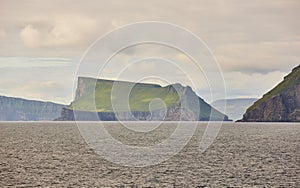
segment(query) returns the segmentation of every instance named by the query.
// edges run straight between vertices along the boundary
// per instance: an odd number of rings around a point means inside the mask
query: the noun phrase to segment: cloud
[[[271,72],[278,71],[278,70],[287,72],[291,70],[289,68],[297,66],[300,62],[300,54],[296,54],[296,49],[300,49],[300,41],[293,41],[289,42],[271,42],[249,43],[227,44],[216,47],[215,51],[220,60],[222,67],[225,71],[238,71],[246,73],[258,73],[265,74]]]
[[[151,20],[169,22],[186,28],[204,40],[216,56],[224,72],[229,96],[260,96],[281,80],[283,75],[287,74],[292,68],[300,63],[300,26],[299,21],[300,13],[299,9],[300,1],[296,0],[268,0],[264,1],[256,0],[250,1],[230,0],[225,2],[221,0],[207,1],[190,0],[186,1],[174,0],[160,1],[156,0],[149,2],[137,0],[127,1],[98,1],[92,0],[88,3],[78,0],[71,1],[67,0],[58,1],[54,0],[38,1],[34,0],[20,1],[11,0],[2,2],[0,8],[0,56],[20,57],[16,60],[7,58],[0,61],[1,80],[9,84],[0,84],[0,91],[4,94],[29,96],[34,94],[28,89],[19,90],[22,85],[27,85],[32,88],[40,82],[44,83],[55,82],[59,84],[63,81],[65,87],[72,87],[73,76],[76,71],[76,65],[56,58],[58,57],[78,61],[91,42],[108,32],[117,27],[135,22]],[[106,76],[113,78],[120,69],[136,59],[147,56],[170,59],[171,61],[178,62],[192,78],[200,83],[205,81],[188,62],[184,55],[164,48],[144,47],[127,49],[108,66]],[[153,71],[158,75],[167,77],[173,82],[189,83],[184,79],[184,74],[169,68],[165,64],[153,63],[143,63],[127,73],[134,77],[149,75]],[[34,93],[41,98],[68,102],[71,90],[65,91],[58,85],[54,85],[59,93],[44,92],[41,87]],[[196,87],[200,94],[206,95],[207,87]],[[103,64],[104,59],[97,59],[94,64]],[[109,51],[115,44],[113,40],[107,47]],[[178,38],[176,42],[184,42],[183,38]],[[8,87],[11,82],[15,83],[13,88]],[[254,89],[253,82],[260,83],[255,85]],[[59,98],[66,95],[66,99]],[[200,52],[198,48],[193,49]],[[52,88],[49,84],[47,87]]]
[[[50,58],[52,59],[44,58],[12,58],[14,57],[6,58],[1,57],[0,60],[0,73],[1,77],[0,84],[0,95],[13,96],[46,101],[50,101],[62,103],[69,104],[72,99],[73,83],[77,81],[74,74],[76,70],[77,63],[68,60],[63,58]]]
[[[85,42],[87,36],[90,36],[95,30],[97,25],[95,21],[86,17],[71,15],[67,16],[62,16],[57,18],[51,22],[52,23],[47,25],[49,26],[28,24],[22,29],[20,33],[20,37],[26,46],[30,48],[47,47],[68,46]]]
[[[240,98],[243,97],[250,97],[259,98],[268,91],[270,90],[283,80],[283,78],[286,74],[287,73],[276,71],[264,74],[254,73],[252,75],[239,72],[233,72],[225,73],[224,75],[226,83],[227,91],[229,96]]]
[[[23,41],[27,46],[32,48],[39,47],[40,42],[38,41],[43,40],[41,33],[36,29],[32,27],[34,26],[28,25],[21,31],[20,36]]]
[[[256,73],[250,74],[239,72],[228,72],[224,73],[224,78],[227,96],[227,98],[260,98],[264,94],[269,91],[284,79],[282,78],[287,74],[284,72],[280,72],[277,71],[264,74]],[[223,91],[220,87],[216,87],[217,89],[214,94],[214,98],[211,98],[211,94],[209,88],[201,88],[196,90],[198,94],[202,97],[208,102],[212,102],[215,100],[224,98]]]
[[[72,65],[72,61],[71,59],[61,58],[38,58],[18,57],[0,57],[0,68],[6,68],[10,67],[21,68],[28,68],[41,67],[45,68],[50,67],[63,67]]]
[[[5,38],[7,35],[6,31],[2,29],[0,29],[0,39],[3,38]]]

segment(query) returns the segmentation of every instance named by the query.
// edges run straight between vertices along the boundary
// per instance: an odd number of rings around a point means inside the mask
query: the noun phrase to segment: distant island
[[[280,83],[274,88],[270,91],[265,94],[262,98],[257,101],[251,106],[248,108],[241,121],[248,122],[300,122],[300,65],[293,69],[291,73],[284,77],[284,80]]]
[[[229,118],[233,119],[234,121],[238,120],[242,118],[244,113],[246,112],[247,108],[251,106],[254,102],[258,100],[257,98],[233,98],[229,99],[220,99],[215,101],[211,103],[211,106],[223,113],[224,113],[229,116]],[[226,108],[224,105],[226,102]]]
[[[62,108],[67,106],[66,105],[54,103],[52,102],[46,102],[34,100],[30,100],[19,98],[12,97],[0,96],[0,121],[51,121],[54,119],[59,117],[61,113]]]
[[[188,86],[185,87],[180,84],[173,84],[162,87],[162,86],[156,84],[136,83],[124,81],[117,81],[91,78],[83,77],[79,77],[75,99],[69,106],[62,109],[61,117],[55,120],[64,121],[72,121],[76,120],[83,121],[95,121],[99,120],[104,121],[114,121],[118,120],[116,113],[121,114],[126,120],[133,121],[135,120],[150,121],[162,120],[167,121],[177,121],[181,120],[186,121],[206,121],[210,120],[217,121],[229,120],[227,116],[212,107],[201,98]],[[122,105],[122,100],[128,100],[127,96],[122,97],[122,93],[119,94],[119,98],[117,99],[121,104],[118,109],[121,111],[117,112],[114,112],[111,98],[113,86],[116,82],[119,87],[131,87],[129,102],[130,111]],[[161,99],[166,106],[166,109],[161,109],[161,106],[154,106],[150,112],[149,105],[153,99]],[[164,110],[166,113],[164,117],[161,116]],[[95,113],[98,115],[95,117]]]

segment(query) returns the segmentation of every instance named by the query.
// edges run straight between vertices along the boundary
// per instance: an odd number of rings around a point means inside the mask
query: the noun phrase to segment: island
[[[162,86],[157,84],[141,83],[137,83],[125,81],[108,80],[85,77],[78,77],[76,93],[74,101],[68,106],[62,109],[61,116],[55,120],[60,121],[116,121],[120,120],[120,115],[122,120],[135,121],[137,120],[142,121],[204,121],[228,121],[229,119],[226,115],[213,108],[195,93],[190,86],[183,86],[178,83]],[[113,94],[113,87],[126,89],[130,88],[130,95],[119,91],[115,97]],[[114,108],[112,98],[117,101],[117,112]],[[128,104],[130,110],[125,106]]]
[[[2,96],[0,96],[0,121],[51,121],[54,119],[59,117],[61,113],[62,109],[63,108],[68,106],[66,105],[60,104],[52,102],[47,102],[35,100],[30,100],[21,98]]]

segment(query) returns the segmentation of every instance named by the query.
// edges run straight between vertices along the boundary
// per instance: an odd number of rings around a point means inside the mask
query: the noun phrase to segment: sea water
[[[182,148],[173,154],[174,145],[169,147],[166,153],[157,153],[158,145],[171,138],[179,142],[188,136],[183,134],[177,138],[170,136],[181,126],[176,122],[165,122],[161,124],[154,122],[132,122],[133,126],[125,126],[117,122],[110,122],[99,124],[120,146],[124,145],[128,148],[150,148],[152,153],[145,153],[146,157],[153,164],[141,167],[131,166],[134,162],[129,159],[140,160],[132,152],[121,147],[116,147],[109,139],[99,138],[104,149],[111,147],[106,154],[101,153],[101,145],[98,145],[98,151],[91,147],[78,125],[74,122],[1,122],[0,127],[0,187],[8,186],[59,187],[63,186],[96,187],[236,187],[300,187],[300,169],[299,165],[300,157],[300,124],[294,123],[224,123],[213,142],[204,152],[198,149],[207,128],[207,122],[197,123],[192,135]],[[122,165],[113,161],[114,156],[124,156],[120,160],[128,157],[128,165]],[[184,128],[189,129],[189,122],[184,122]],[[85,122],[87,127],[96,123],[94,122]],[[190,122],[191,126],[195,126],[195,122]],[[136,125],[143,127],[138,129]],[[186,135],[192,133],[187,131]]]

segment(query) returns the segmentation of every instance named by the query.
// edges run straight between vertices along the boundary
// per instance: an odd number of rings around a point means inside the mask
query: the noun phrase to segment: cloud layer
[[[77,16],[73,15],[74,16],[65,16],[58,18],[54,19],[50,24],[45,26],[41,25],[30,25],[32,24],[27,25],[22,29],[20,33],[20,37],[26,46],[30,48],[47,47],[52,47],[67,46],[76,45],[80,44],[86,40],[96,28],[96,23],[91,19],[84,17]]]
[[[50,0],[43,1],[29,0],[25,1],[9,0],[2,0],[0,8],[0,50],[1,94],[14,95],[66,102],[70,101],[72,85],[78,62],[84,52],[94,40],[115,28],[135,22],[153,20],[174,23],[189,30],[204,40],[215,55],[223,69],[229,97],[259,97],[281,80],[283,75],[287,74],[291,69],[300,63],[300,25],[298,19],[300,15],[300,2],[296,0],[270,0],[262,1],[258,0],[250,1],[231,0],[227,1],[219,0],[190,0],[142,1],[138,0],[122,1],[98,1],[94,0],[87,2],[76,0]],[[152,48],[145,45],[144,49],[129,49],[120,54],[111,67],[105,77],[115,78],[116,70],[124,68],[129,63],[141,57],[147,57],[154,54],[158,57],[166,57],[173,61],[182,63],[186,62],[184,55],[162,48]],[[163,70],[164,64],[144,63],[139,64],[140,74],[149,74],[154,70]],[[184,78],[173,72],[164,74],[175,82],[181,81],[185,83]],[[201,95],[210,96],[204,92],[205,87],[198,87],[194,88]],[[114,40],[106,49],[109,51],[114,44]],[[50,89],[61,92],[51,94]],[[256,82],[260,84],[253,86],[248,86]],[[133,76],[135,69],[129,70]],[[186,67],[190,72],[193,67]],[[197,73],[190,76],[197,78]],[[17,87],[11,87],[13,82]],[[198,79],[202,81],[201,74]],[[71,60],[67,62],[62,59]]]

